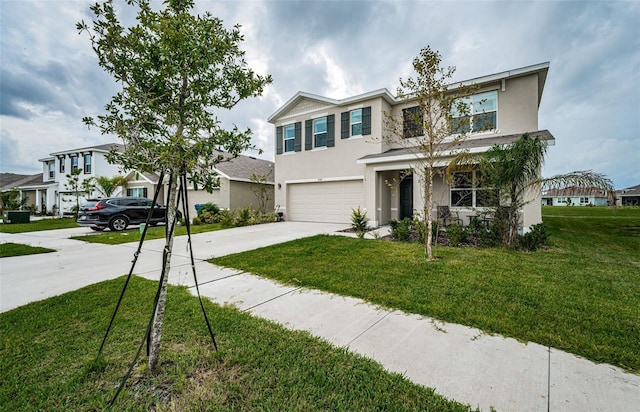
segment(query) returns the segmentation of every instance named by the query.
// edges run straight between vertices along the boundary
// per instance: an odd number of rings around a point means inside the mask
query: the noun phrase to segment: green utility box
[[[3,220],[4,224],[25,223],[30,223],[30,217],[31,211],[5,211],[3,215]]]

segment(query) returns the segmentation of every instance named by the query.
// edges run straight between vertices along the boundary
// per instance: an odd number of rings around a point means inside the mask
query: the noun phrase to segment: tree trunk
[[[429,164],[426,169],[427,174],[425,183],[426,199],[426,204],[423,211],[424,213],[426,224],[425,249],[428,262],[433,260],[432,243],[432,231],[433,223],[431,215],[431,212],[433,204],[433,165]]]
[[[152,372],[156,372],[159,361],[161,335],[165,309],[168,280],[170,269],[174,232],[175,227],[173,223],[176,215],[178,192],[177,173],[170,173],[170,185],[171,189],[167,207],[167,230],[165,248],[166,258],[164,262],[164,271],[165,275],[162,281],[156,310],[150,335],[149,368]]]

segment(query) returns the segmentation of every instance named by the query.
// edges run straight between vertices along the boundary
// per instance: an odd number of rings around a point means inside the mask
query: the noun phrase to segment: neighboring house
[[[554,189],[548,190],[542,193],[542,205],[551,206],[609,206],[609,198],[607,192],[597,188],[583,188],[569,187],[562,189]]]
[[[23,196],[28,198],[27,206],[35,205],[38,210],[44,213],[62,214],[71,212],[75,203],[75,199],[68,187],[68,180],[66,176],[73,170],[78,169],[82,170],[79,176],[80,183],[86,179],[101,176],[112,177],[120,173],[120,166],[109,164],[104,156],[113,148],[120,151],[123,146],[115,143],[100,145],[51,153],[48,157],[38,160],[42,162],[43,174],[34,175],[32,180],[18,183],[15,187],[19,189]],[[80,200],[81,204],[85,200],[84,196]],[[92,197],[93,193],[85,197]]]
[[[385,125],[385,112],[400,117],[416,108],[412,101],[399,101],[385,88],[360,95],[338,100],[299,91],[267,120],[275,126],[276,141],[275,176],[276,189],[275,203],[280,205],[286,220],[349,223],[352,209],[359,207],[366,209],[370,227],[385,224],[391,219],[399,219],[413,215],[414,210],[421,210],[424,202],[419,178],[411,175],[401,180],[401,174],[408,170],[419,173],[418,155],[404,146],[388,143]],[[460,149],[480,154],[495,144],[509,144],[526,132],[537,135],[549,145],[553,145],[556,139],[546,130],[538,131],[538,111],[550,63],[542,63],[535,65],[481,77],[463,83],[478,85],[478,90],[470,100],[471,104],[482,101],[483,111],[478,112],[491,127],[489,131],[473,132],[472,120],[467,119],[470,123],[468,138],[453,151],[444,154],[440,165],[444,167]],[[440,175],[434,180],[434,217],[438,206],[447,206],[465,220],[482,209],[481,187],[476,186],[476,172],[468,172],[455,181],[452,188]],[[528,194],[528,203],[522,212],[523,226],[527,228],[541,221],[541,190],[531,190]],[[406,122],[405,129],[417,126],[411,122]],[[400,180],[398,185],[389,184]]]
[[[620,190],[615,193],[617,201],[617,205],[622,206],[640,206],[640,185],[636,185],[625,189]]]
[[[188,199],[190,207],[190,216],[196,216],[195,204],[214,203],[221,208],[233,210],[250,206],[256,211],[259,207],[258,193],[264,193],[268,200],[264,206],[266,212],[274,211],[274,163],[253,157],[241,155],[235,158],[227,154],[226,160],[218,164],[213,170],[219,178],[219,183],[212,193],[202,190],[196,190],[189,183],[188,192]],[[126,175],[128,182],[126,190],[127,196],[140,196],[153,198],[159,179],[159,175],[154,173],[141,173],[133,171]],[[166,204],[166,182],[160,190],[158,203]],[[264,185],[259,183],[252,176],[263,178]]]

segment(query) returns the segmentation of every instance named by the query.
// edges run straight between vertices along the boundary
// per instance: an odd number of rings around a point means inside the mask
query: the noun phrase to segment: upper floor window
[[[326,116],[321,118],[315,119],[313,121],[313,135],[314,147],[327,147],[327,120]]]
[[[49,162],[48,163],[48,171],[49,179],[54,179],[55,177],[55,161],[51,161]]]
[[[71,170],[72,172],[78,169],[78,157],[76,156],[72,156],[71,159]]]
[[[355,136],[362,135],[362,109],[358,109],[350,111],[350,122],[351,136]]]
[[[457,134],[493,130],[497,128],[497,91],[490,91],[456,100],[452,108],[452,133]],[[461,103],[465,110],[461,110]]]
[[[284,152],[293,152],[295,147],[295,129],[293,124],[285,126],[284,127]]]
[[[498,199],[497,194],[494,189],[483,187],[482,176],[480,171],[468,171],[464,172],[453,172],[451,185],[450,198],[452,207],[485,207],[496,206]]]
[[[420,136],[424,135],[423,128],[423,115],[421,110],[419,106],[412,107],[403,109],[403,130],[404,138],[408,138]]]
[[[64,157],[60,157],[59,160],[59,171],[61,174],[65,173],[65,168],[66,158]]]
[[[91,173],[92,165],[92,155],[90,154],[85,154],[84,157],[84,174],[89,174]]]

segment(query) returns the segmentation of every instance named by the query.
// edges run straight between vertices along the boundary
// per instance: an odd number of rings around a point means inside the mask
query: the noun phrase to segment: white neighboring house
[[[112,177],[121,174],[121,166],[108,163],[105,157],[112,149],[121,150],[123,146],[116,143],[107,144],[62,151],[52,153],[47,157],[38,160],[42,163],[43,175],[34,175],[33,179],[17,186],[21,193],[22,198],[28,198],[27,206],[35,205],[37,210],[60,215],[71,212],[75,203],[75,199],[68,187],[68,180],[66,176],[76,169],[80,169],[79,181],[100,176]],[[79,199],[81,204],[85,201],[84,196]],[[93,197],[97,193],[92,193],[85,197]],[[121,192],[116,192],[113,196],[118,196]]]

